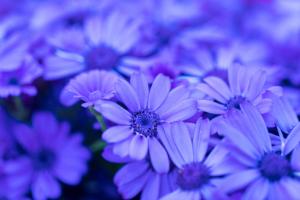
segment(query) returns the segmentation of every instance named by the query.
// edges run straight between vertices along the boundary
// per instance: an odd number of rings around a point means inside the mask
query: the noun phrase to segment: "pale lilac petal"
[[[84,67],[83,63],[77,61],[53,56],[45,58],[45,62],[44,77],[46,80],[54,80],[66,77],[77,73],[82,71],[86,67]]]
[[[163,104],[160,106],[156,112],[161,114],[174,107],[177,106],[178,103],[189,97],[189,91],[186,87],[182,86],[179,86],[174,89],[171,90],[167,98]]]
[[[267,76],[265,72],[261,71],[259,71],[254,74],[253,74],[249,83],[248,89],[246,94],[244,95],[250,100],[252,100],[256,98],[262,91],[266,81]]]
[[[116,174],[114,178],[114,183],[119,186],[130,182],[135,180],[136,179],[140,176],[144,174],[149,169],[149,165],[148,163],[144,161],[139,161],[141,162],[135,162],[127,164],[119,170]]]
[[[255,159],[260,156],[259,152],[257,150],[250,142],[243,133],[242,133],[236,129],[228,125],[223,122],[221,122],[217,124],[218,130],[218,132],[222,135],[226,136],[228,140],[229,140],[236,146],[244,152],[249,156],[254,159]]]
[[[93,17],[89,19],[88,19],[84,25],[84,29],[85,33],[86,34],[88,39],[93,46],[99,45],[101,41],[102,33],[101,29],[103,29],[103,27],[101,23],[101,18],[99,17]]]
[[[270,183],[266,179],[262,178],[260,178],[258,179],[250,185],[243,196],[243,200],[265,200],[267,196],[269,191],[269,187]]]
[[[208,141],[210,134],[210,122],[207,120],[198,120],[196,124],[195,130],[193,136],[193,143],[194,159],[195,161],[202,162],[207,151],[208,145]]]
[[[116,84],[116,88],[117,95],[124,104],[128,107],[130,111],[135,112],[139,110],[140,110],[140,105],[138,97],[132,86],[125,80],[123,79],[119,79],[119,80]]]
[[[300,139],[300,123],[297,124],[297,125],[291,132],[288,136],[285,143],[283,152],[285,156],[286,155],[288,154],[295,148],[296,148],[297,145],[299,145]]]
[[[299,160],[300,156],[300,145],[299,145],[293,150],[291,158],[291,164],[292,168],[298,171],[300,171],[300,158]]]
[[[152,165],[156,172],[161,173],[165,173],[169,171],[169,165],[170,165],[168,156],[166,151],[162,145],[160,144],[156,138],[149,138],[149,149],[150,157]]]
[[[258,171],[253,169],[249,169],[251,170],[247,170],[235,173],[232,175],[228,176],[222,180],[220,184],[218,186],[221,190],[227,193],[231,193],[232,192],[237,191],[244,188],[244,187],[248,185],[258,178],[260,175]]]
[[[148,152],[148,139],[145,137],[141,135],[135,135],[132,139],[132,140],[129,147],[129,154],[131,158],[138,160],[140,160],[144,159]]]
[[[161,119],[162,119],[165,121],[171,123],[169,122],[183,121],[190,118],[191,117],[197,112],[197,104],[195,100],[191,99],[187,99],[179,103],[175,106],[171,108],[164,113],[160,115]]]
[[[173,133],[171,129],[171,125],[170,124],[166,124],[162,127],[158,127],[158,134],[164,146],[169,154],[170,157],[176,166],[179,167],[183,165],[184,164],[184,160],[175,144],[173,140]]]
[[[101,102],[101,103],[96,105],[95,107],[96,111],[100,112],[104,117],[115,123],[123,125],[129,125],[130,123],[131,118],[131,114],[123,108],[117,104],[113,102]]]
[[[248,103],[245,103],[241,105],[241,108],[244,113],[244,115],[246,119],[245,121],[249,123],[252,134],[251,135],[254,140],[254,143],[259,144],[257,148],[261,148],[261,152],[267,152],[271,150],[271,142],[269,134],[267,128],[263,119],[261,115],[256,109],[254,106]]]
[[[214,89],[208,85],[203,83],[199,83],[201,84],[197,85],[197,89],[199,90],[210,97],[218,101],[219,102],[226,104],[225,103],[230,99],[226,99]]]
[[[131,76],[130,82],[132,86],[136,92],[141,106],[141,108],[146,108],[148,101],[149,92],[149,88],[148,83],[145,76],[142,74],[138,74],[136,73]]]
[[[189,131],[186,125],[182,122],[178,122],[171,125],[171,129],[172,133],[173,141],[177,148],[181,156],[185,162],[186,163],[191,163],[194,161],[193,156],[192,142],[191,139]],[[169,152],[169,154],[172,154],[172,152]]]
[[[236,64],[232,64],[234,65],[230,65],[228,69],[228,78],[230,87],[234,95],[238,95],[241,94],[241,91],[238,79],[238,77],[240,66]]]
[[[159,199],[160,185],[160,176],[157,174],[153,173],[151,177],[146,184],[144,188],[141,196],[141,200],[148,200]]]
[[[130,156],[129,155],[129,150],[130,144],[132,140],[132,138],[135,136],[130,136],[129,138],[118,143],[115,143],[113,146],[113,153],[114,153],[119,156],[122,157]]]
[[[229,89],[227,84],[221,79],[217,77],[208,77],[204,79],[204,83],[205,82],[212,88],[220,94],[225,99],[229,99],[233,97],[233,96],[230,90]]]
[[[214,114],[224,114],[226,111],[226,107],[220,104],[210,100],[198,100],[198,108],[201,112],[202,111]]]
[[[119,193],[122,195],[123,199],[131,199],[139,193],[144,188],[147,181],[151,175],[151,171],[149,170],[145,172],[145,173],[138,177],[134,180],[130,182],[119,186],[118,189]]]
[[[159,74],[154,80],[150,90],[148,102],[148,106],[151,110],[155,110],[159,108],[166,99],[169,93],[171,86],[170,79],[167,77],[161,74]]]
[[[115,126],[108,129],[103,133],[102,138],[104,140],[109,143],[112,143],[119,142],[127,138],[133,134],[133,132],[130,128],[129,126]]]

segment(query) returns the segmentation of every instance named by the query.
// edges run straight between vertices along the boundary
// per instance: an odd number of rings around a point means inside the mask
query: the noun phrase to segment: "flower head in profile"
[[[119,78],[117,75],[112,72],[101,70],[91,70],[91,71],[79,74],[79,75],[69,81],[69,82],[62,92],[60,98],[62,103],[67,106],[73,105],[75,103],[79,100],[83,100],[83,106],[86,107],[94,105],[96,101],[103,100],[108,100],[114,97],[115,91],[114,86],[116,82]]]
[[[50,43],[57,48],[56,54],[45,59],[45,78],[50,80],[60,78],[83,71],[83,70],[92,69],[107,70],[118,69],[118,71],[122,71],[124,58],[133,48],[139,40],[139,34],[140,20],[134,19],[120,11],[113,11],[107,17],[99,16],[93,16],[86,19],[82,28],[70,28],[57,31],[59,32],[54,36],[49,38]]]
[[[74,185],[79,183],[83,175],[87,170],[87,162],[90,156],[89,152],[82,144],[82,136],[79,134],[69,135],[70,128],[67,123],[58,123],[52,114],[44,112],[34,114],[32,127],[22,124],[15,126],[15,137],[26,154],[26,156],[30,163],[30,166],[26,169],[27,173],[31,175],[30,186],[34,199],[39,199],[58,198],[61,194],[61,188],[59,182],[59,180],[67,184]]]
[[[237,161],[232,163],[240,165],[240,169],[222,180],[219,186],[222,190],[228,193],[241,190],[245,190],[243,197],[245,199],[297,199],[300,186],[299,175],[299,157],[300,149],[299,144],[300,132],[299,126],[296,126],[284,141],[280,150],[271,146],[271,136],[268,131],[261,115],[255,107],[247,102],[241,105],[241,111],[236,110],[225,116],[225,121],[219,123],[218,128],[219,132],[226,137],[229,142],[225,145],[230,151],[231,156]]]
[[[198,106],[200,110],[210,113],[215,114],[224,114],[233,109],[234,108],[239,108],[241,104],[246,101],[250,102],[258,108],[261,113],[266,113],[270,111],[272,102],[270,98],[263,98],[263,94],[266,89],[266,80],[267,76],[265,72],[261,70],[255,70],[247,69],[244,67],[236,64],[232,65],[228,68],[228,77],[229,85],[221,79],[217,77],[211,76],[204,79],[204,83],[200,83],[198,86],[199,90],[207,95],[211,99],[200,99],[198,102]]]
[[[163,197],[162,200],[173,200],[196,199],[211,199],[210,196],[215,195],[216,187],[216,180],[228,172],[226,172],[226,167],[220,165],[226,159],[227,152],[219,148],[214,148],[207,157],[208,151],[208,141],[211,131],[211,123],[207,120],[200,120],[195,124],[187,124],[180,122],[164,125],[162,130],[159,135],[171,158],[176,167],[175,172],[177,190]]]
[[[116,95],[125,108],[114,102],[108,101],[96,105],[95,109],[101,113],[107,119],[118,124],[104,131],[103,138],[106,142],[114,144],[114,152],[119,155],[124,156],[129,156],[134,159],[140,160],[145,158],[149,154],[154,168],[159,172],[166,172],[169,168],[169,162],[167,154],[160,142],[158,136],[159,127],[164,124],[188,119],[196,113],[196,104],[194,100],[190,98],[189,91],[183,86],[179,86],[171,90],[170,79],[160,74],[155,79],[150,89],[147,80],[143,74],[133,74],[130,79],[130,83],[121,79],[116,83]]]

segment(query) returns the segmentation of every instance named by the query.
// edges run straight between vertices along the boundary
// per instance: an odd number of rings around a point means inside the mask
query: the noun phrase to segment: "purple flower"
[[[261,113],[266,113],[270,111],[272,102],[270,98],[263,98],[262,95],[266,90],[266,73],[261,70],[257,70],[253,71],[239,65],[231,65],[228,70],[228,77],[229,85],[221,79],[217,77],[211,76],[204,79],[205,83],[201,83],[197,86],[200,91],[207,95],[211,99],[202,99],[198,100],[198,108],[203,111],[214,114],[223,114],[235,108],[239,108],[240,104],[246,101],[249,101],[257,107]]]
[[[59,30],[57,34],[48,40],[57,48],[56,55],[47,57],[45,61],[46,79],[55,79],[63,77],[89,69],[97,69],[110,70],[114,68],[117,68],[122,71],[124,56],[135,46],[139,39],[139,32],[140,20],[135,20],[121,12],[115,11],[110,14],[106,17],[94,16],[87,19],[84,24],[83,30],[76,28],[71,28],[64,30]],[[76,37],[76,41],[72,39]]]
[[[158,136],[159,127],[164,124],[184,120],[189,118],[195,114],[196,110],[196,105],[194,100],[189,97],[189,92],[185,87],[181,86],[171,90],[171,84],[169,79],[161,74],[157,76],[149,90],[148,84],[144,75],[140,74],[133,74],[130,79],[130,83],[124,80],[120,79],[116,85],[116,95],[119,99],[126,107],[126,109],[113,102],[103,102],[95,107],[104,117],[117,124],[117,125],[110,128],[103,133],[103,138],[106,142],[114,144],[114,152],[124,157],[128,155],[134,159],[140,160],[145,158],[149,152],[153,167],[159,172],[167,172],[169,168],[169,162],[167,154],[160,142]]]
[[[14,139],[11,134],[11,127],[13,127],[13,123],[8,119],[4,112],[0,108],[0,168],[0,172],[1,176],[0,181],[0,198],[16,200],[24,199],[23,196],[27,192],[30,180],[30,175],[26,169],[28,168],[29,164],[28,160],[18,154],[15,147],[15,143]]]
[[[70,128],[67,123],[58,123],[52,114],[40,112],[35,114],[33,117],[32,127],[22,124],[15,126],[15,135],[17,140],[26,153],[30,164],[26,169],[27,173],[31,175],[31,179],[30,186],[34,199],[58,198],[61,194],[61,188],[58,181],[59,180],[67,184],[74,185],[79,183],[83,174],[87,172],[87,161],[90,156],[89,152],[86,148],[82,146],[82,137],[80,134],[72,135],[69,134]]]
[[[219,188],[228,193],[245,189],[243,196],[246,199],[298,199],[298,190],[300,186],[300,182],[298,179],[299,169],[299,155],[300,151],[299,142],[300,134],[299,124],[293,129],[287,138],[282,141],[282,147],[280,152],[271,145],[271,136],[268,131],[262,117],[256,108],[252,105],[244,102],[241,106],[241,111],[237,110],[233,111],[223,118],[225,121],[218,124],[219,133],[225,136],[228,142],[225,146],[230,150],[230,154],[236,161],[231,164],[233,165],[237,163],[240,165],[240,169],[227,177],[219,183]]]
[[[0,48],[0,97],[17,96],[22,94],[26,94],[31,96],[36,94],[36,88],[32,85],[34,80],[39,77],[42,73],[42,69],[31,56],[27,53],[28,43],[24,39],[18,35],[13,35],[7,39]]]
[[[216,147],[207,157],[208,149],[208,141],[211,131],[211,123],[207,120],[199,120],[196,125],[192,124],[187,124],[180,122],[169,125],[169,124],[164,125],[162,129],[163,130],[158,133],[171,158],[176,167],[176,184],[178,188],[177,190],[163,197],[162,200],[189,199],[201,199],[202,196],[206,199],[211,199],[210,196],[213,195],[216,188],[216,180],[223,175],[227,173],[225,165],[221,166],[222,163],[226,157],[227,153],[228,152]]]
[[[174,171],[167,173],[159,173],[155,172],[151,166],[148,161],[143,160],[143,161],[132,162],[126,165],[119,170],[115,176],[114,181],[118,188],[119,193],[121,194],[124,199],[130,199],[137,195],[137,194],[141,192],[141,200],[145,200],[158,199],[164,195],[176,189]]]
[[[108,100],[114,97],[115,92],[114,88],[115,84],[119,78],[116,74],[107,71],[101,70],[93,70],[88,72],[79,74],[79,75],[72,79],[70,81],[67,85],[62,92],[60,99],[63,104],[67,106],[73,105],[75,103],[79,100],[83,100],[83,106],[86,107],[94,105],[96,101],[103,100]]]

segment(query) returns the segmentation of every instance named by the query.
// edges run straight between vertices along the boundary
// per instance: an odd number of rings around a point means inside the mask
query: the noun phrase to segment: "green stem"
[[[93,107],[89,107],[89,110],[97,120],[100,125],[102,133],[107,129],[107,127],[102,115],[96,111]],[[92,151],[93,152],[95,153],[103,150],[106,145],[106,143],[102,140],[98,140],[96,141],[92,144],[91,145],[90,147]]]
[[[93,114],[99,123],[101,128],[101,131],[104,132],[107,128],[106,124],[105,123],[102,115],[96,111],[93,107],[89,107],[89,111]]]
[[[14,96],[16,97],[13,97],[13,99],[15,107],[16,112],[15,113],[17,114],[15,114],[18,119],[21,120],[25,120],[28,115],[28,112],[26,108],[23,103],[22,99],[18,96]]]

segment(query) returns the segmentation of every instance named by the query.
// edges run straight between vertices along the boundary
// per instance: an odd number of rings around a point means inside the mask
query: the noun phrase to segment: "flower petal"
[[[127,81],[123,79],[119,79],[116,84],[116,88],[117,95],[120,99],[127,107],[130,111],[135,112],[139,110],[140,109],[140,105],[137,94],[136,93],[133,88]]]
[[[148,152],[148,139],[142,135],[135,135],[132,139],[132,140],[129,147],[129,156],[134,159],[139,160],[140,160],[144,159]]]
[[[103,133],[102,138],[104,140],[109,143],[113,143],[121,141],[127,138],[133,134],[133,132],[130,128],[129,126],[115,126],[108,129]]]
[[[154,169],[159,173],[165,173],[169,171],[169,165],[170,165],[168,156],[165,150],[161,144],[160,144],[156,138],[149,138],[149,150],[151,162]]]
[[[155,79],[151,87],[149,95],[148,106],[151,110],[155,110],[161,106],[162,104],[166,99],[169,93],[171,86],[170,79],[165,76],[161,74],[159,74]]]

